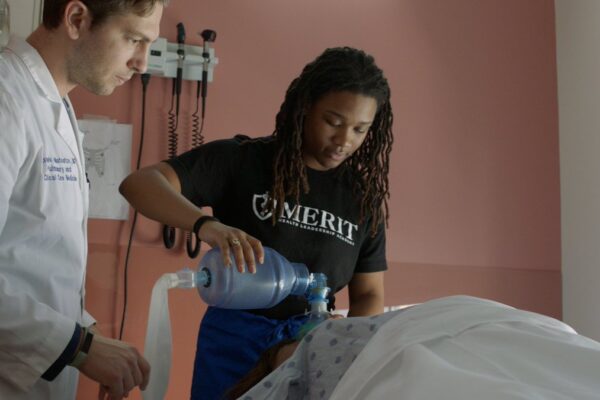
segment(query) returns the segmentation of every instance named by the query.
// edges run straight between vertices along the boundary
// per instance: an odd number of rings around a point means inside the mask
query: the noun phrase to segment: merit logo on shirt
[[[302,229],[315,231],[331,235],[351,245],[355,245],[354,238],[354,234],[358,229],[358,225],[346,220],[327,211],[298,204],[292,207],[288,202],[284,202],[284,206],[278,220],[279,223],[285,223]],[[256,216],[261,220],[266,220],[272,217],[272,211],[267,210],[269,196],[266,192],[265,194],[255,194],[253,197],[253,210]]]
[[[77,165],[77,161],[75,158],[57,157],[43,156],[43,177],[44,181],[55,182],[77,182],[78,179],[76,173],[72,168]]]

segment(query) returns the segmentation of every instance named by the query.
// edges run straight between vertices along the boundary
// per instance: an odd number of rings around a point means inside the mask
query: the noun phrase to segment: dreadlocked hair
[[[274,177],[268,207],[272,212],[273,225],[283,210],[285,198],[289,196],[299,203],[300,193],[308,193],[310,189],[308,182],[306,169],[302,155],[302,140],[304,119],[310,106],[327,94],[333,92],[348,92],[374,98],[377,102],[377,111],[373,122],[362,145],[344,164],[349,168],[354,184],[354,192],[360,196],[360,222],[371,216],[370,234],[375,235],[378,227],[382,222],[388,223],[389,211],[387,201],[389,197],[388,175],[389,169],[389,157],[393,141],[392,127],[393,117],[390,101],[390,88],[382,70],[376,65],[373,57],[360,50],[348,47],[328,48],[318,57],[306,66],[298,77],[291,82],[276,118],[276,125],[273,134],[275,138],[275,155],[273,165]]]

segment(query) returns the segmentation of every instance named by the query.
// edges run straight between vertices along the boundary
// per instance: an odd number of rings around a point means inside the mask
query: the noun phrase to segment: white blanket
[[[537,314],[514,309],[503,304],[465,296],[455,296],[427,302],[400,313],[383,325],[371,339],[348,369],[331,395],[331,400],[374,399],[430,400],[436,399],[453,400],[485,399],[490,400],[524,399],[531,400],[575,400],[600,399],[600,343],[576,334],[574,330],[557,320]]]
[[[579,400],[600,399],[600,343],[579,335],[572,329],[560,321],[534,313],[518,310],[500,303],[466,296],[454,296],[426,302],[402,311],[387,313],[374,317],[350,318],[325,322],[304,338],[291,358],[244,395],[243,400],[289,399],[378,400],[517,400]]]

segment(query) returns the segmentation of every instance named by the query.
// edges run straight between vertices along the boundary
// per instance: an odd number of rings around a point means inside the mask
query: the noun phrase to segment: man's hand
[[[137,386],[143,390],[147,386],[150,373],[150,365],[136,349],[127,343],[105,337],[96,333],[87,357],[79,367],[80,372],[100,384],[99,399],[120,400],[128,396],[129,392]]]

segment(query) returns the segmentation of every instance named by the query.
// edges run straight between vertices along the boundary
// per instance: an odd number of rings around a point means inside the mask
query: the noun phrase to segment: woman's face
[[[302,151],[304,161],[307,167],[317,170],[327,170],[337,167],[352,155],[363,143],[377,112],[377,103],[374,98],[345,91],[331,92],[326,94],[308,108],[304,124]]]

